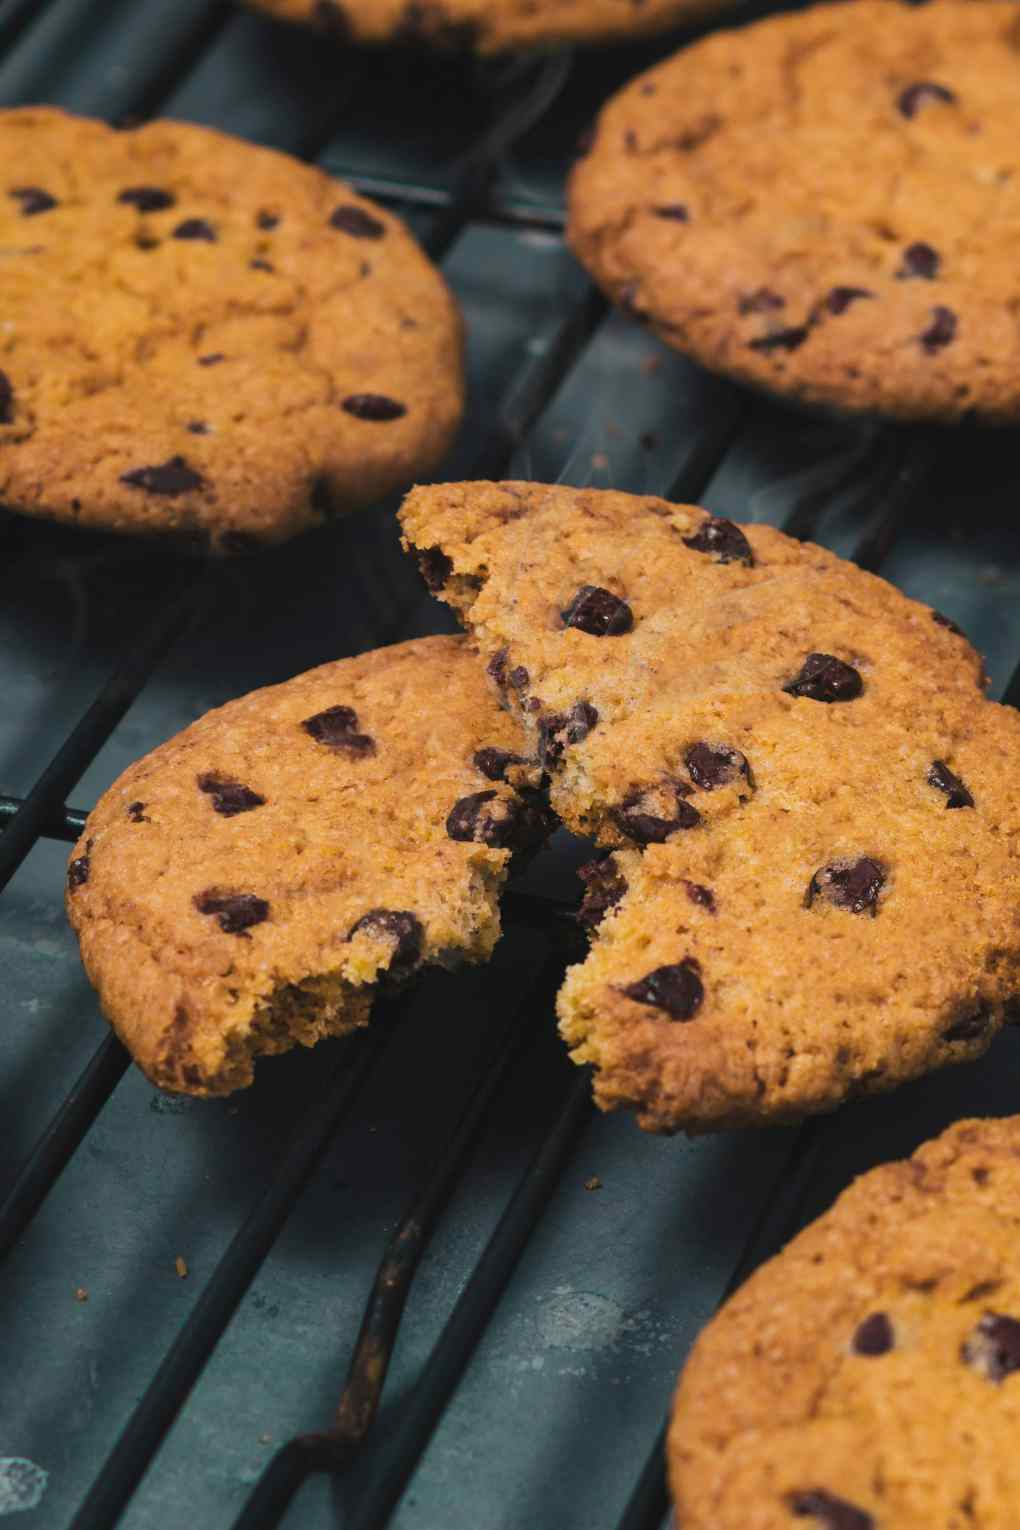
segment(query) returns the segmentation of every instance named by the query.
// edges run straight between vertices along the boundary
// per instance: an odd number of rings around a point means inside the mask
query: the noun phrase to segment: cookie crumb
[[[186,1261],[182,1256],[178,1255],[175,1260],[175,1268],[177,1276],[182,1280],[187,1278],[189,1274],[189,1268]]]
[[[599,1177],[594,1175],[585,1180],[584,1187],[588,1192],[596,1191],[603,1188],[603,1182]]]
[[[89,1292],[87,1288],[80,1286],[75,1289],[74,1296],[76,1301],[83,1304],[89,1300]]]
[[[263,1445],[269,1445],[273,1443],[273,1438],[271,1434],[266,1432],[264,1432],[259,1435],[259,1443]]]

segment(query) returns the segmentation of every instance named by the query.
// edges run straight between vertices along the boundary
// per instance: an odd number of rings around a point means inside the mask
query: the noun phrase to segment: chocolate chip
[[[85,885],[89,881],[90,869],[90,856],[87,849],[85,854],[70,861],[67,870],[67,880],[69,888],[73,890]]]
[[[850,286],[837,286],[830,290],[823,301],[825,307],[829,313],[835,316],[841,315],[856,301],[860,300],[873,299],[876,295],[868,289]]]
[[[700,975],[700,965],[695,959],[688,957],[677,963],[656,968],[639,981],[621,989],[625,995],[639,1003],[664,1010],[674,1021],[688,1021],[697,1013],[703,1001],[704,990]]]
[[[198,218],[191,218],[183,221],[174,229],[172,237],[179,240],[216,242],[217,236],[215,229],[206,220]]]
[[[119,203],[132,205],[145,214],[166,209],[175,205],[177,196],[163,188],[151,186],[139,186],[126,188],[118,193],[117,199]]]
[[[275,270],[274,266],[266,260],[261,258],[255,258],[249,262],[251,268],[271,273]]]
[[[418,565],[428,589],[434,593],[442,589],[453,567],[452,560],[437,546],[417,550],[416,555]]]
[[[21,204],[21,216],[26,217],[35,216],[46,212],[59,205],[58,200],[41,187],[27,186],[10,189],[8,196]]]
[[[199,472],[191,467],[182,456],[177,455],[162,464],[140,468],[121,475],[121,482],[153,494],[170,497],[176,497],[205,487],[205,480]]]
[[[738,303],[738,310],[741,315],[775,312],[785,307],[786,301],[783,296],[766,287],[762,287],[751,293],[741,296]]]
[[[354,709],[343,705],[336,705],[304,720],[301,726],[315,741],[333,749],[340,750],[356,755],[370,755],[376,752],[376,742],[369,735],[358,732],[358,718]]]
[[[792,1494],[788,1500],[793,1515],[816,1518],[828,1530],[875,1530],[875,1522],[872,1516],[846,1500],[835,1496],[822,1489],[813,1489]]]
[[[480,748],[473,756],[473,764],[485,777],[493,781],[506,782],[506,770],[512,765],[524,765],[528,763],[522,756],[491,746]]]
[[[868,856],[855,859],[841,858],[818,869],[812,877],[805,895],[804,906],[810,909],[816,897],[822,896],[835,907],[857,914],[864,912],[876,913],[878,897],[886,881],[886,871],[880,863]]]
[[[9,424],[13,422],[14,416],[14,391],[9,379],[6,374],[0,371],[0,424]]]
[[[964,1361],[988,1380],[999,1384],[1012,1373],[1020,1369],[1020,1321],[1007,1315],[986,1312],[962,1347],[961,1356]]]
[[[346,233],[352,237],[377,241],[385,236],[386,228],[383,222],[358,206],[350,204],[344,204],[336,207],[328,219],[331,226]]]
[[[742,530],[734,523],[724,518],[709,517],[692,537],[683,538],[684,545],[693,550],[710,555],[719,563],[739,562],[749,567],[755,566],[753,552]]]
[[[944,761],[935,760],[929,769],[927,779],[929,785],[946,794],[946,809],[974,807],[974,799],[963,783],[949,768]]]
[[[987,1006],[980,1002],[976,1009],[955,1019],[942,1033],[942,1039],[948,1042],[970,1041],[985,1037],[992,1021]]]
[[[651,843],[664,843],[675,832],[696,827],[702,820],[697,810],[684,800],[688,790],[681,783],[669,782],[657,787],[636,787],[623,801],[619,807],[611,809],[611,817],[622,833],[641,847]],[[664,812],[649,811],[657,805],[672,814],[668,818]]]
[[[925,81],[913,84],[902,91],[897,102],[898,108],[904,117],[912,119],[926,102],[954,103],[956,99],[955,94],[948,88],[938,83]]]
[[[955,313],[947,307],[939,305],[931,310],[932,320],[929,326],[920,336],[920,343],[927,353],[932,354],[943,348],[952,342],[956,335],[958,323]]]
[[[931,280],[937,275],[940,264],[940,258],[936,250],[927,243],[917,242],[906,247],[903,253],[903,262],[896,275],[900,280],[916,278]]]
[[[494,848],[521,850],[529,848],[544,838],[554,825],[554,819],[535,793],[524,793],[517,799],[500,797],[493,788],[460,798],[450,810],[446,822],[446,833],[454,841],[482,843]]]
[[[627,884],[612,853],[578,868],[578,875],[586,887],[577,916],[578,923],[590,930],[599,925],[608,911],[619,903],[627,891]]]
[[[542,718],[539,725],[539,757],[547,769],[554,769],[559,763],[566,747],[582,742],[597,724],[599,715],[595,707],[586,701],[578,701],[569,713],[549,714]]]
[[[701,884],[685,879],[683,884],[691,902],[706,909],[711,913],[716,913],[716,903],[714,895],[711,889]]]
[[[526,667],[522,666],[517,666],[509,672],[508,679],[509,684],[516,689],[521,690],[525,689],[528,685],[530,680],[530,674]]]
[[[865,1318],[856,1328],[851,1343],[851,1349],[856,1354],[868,1357],[877,1357],[890,1351],[894,1345],[894,1336],[891,1322],[887,1314],[878,1310]]]
[[[491,657],[486,666],[487,673],[501,689],[507,685],[507,672],[506,667],[508,656],[508,650],[504,648],[499,650]]]
[[[815,652],[807,655],[799,673],[782,687],[784,692],[796,697],[810,699],[828,704],[853,700],[862,694],[863,682],[860,674],[856,668],[829,654]]]
[[[256,220],[258,228],[265,231],[270,231],[274,229],[280,224],[280,216],[267,210],[261,210],[257,213]]]
[[[670,220],[685,223],[689,221],[689,212],[687,207],[684,203],[661,204],[652,208],[654,215],[662,219]]]
[[[966,639],[966,634],[962,628],[953,620],[937,610],[932,609],[932,617],[935,622],[960,637]]]
[[[689,747],[683,759],[694,783],[704,790],[709,791],[729,784],[742,775],[753,786],[748,760],[740,751],[730,746],[710,744],[702,741]]]
[[[758,352],[767,353],[777,350],[793,351],[799,348],[807,338],[810,332],[810,326],[805,324],[779,329],[750,341],[749,348]]]
[[[390,422],[407,414],[407,407],[403,403],[383,395],[368,393],[350,395],[342,401],[341,408],[349,414],[363,421],[380,422]]]
[[[200,366],[209,367],[220,363],[226,359],[223,353],[210,353],[199,357],[198,356],[197,361]]]
[[[604,588],[585,584],[578,591],[566,609],[561,612],[561,618],[565,626],[574,628],[592,636],[601,637],[623,635],[633,628],[633,613],[626,601]]]
[[[266,800],[263,796],[237,781],[212,773],[202,773],[197,778],[197,784],[201,792],[212,797],[214,811],[225,817],[233,817],[265,805]]]
[[[394,941],[394,949],[388,965],[389,975],[397,977],[407,974],[420,962],[424,931],[419,919],[411,912],[378,908],[369,911],[358,919],[348,932],[348,941],[361,931],[375,937]]]
[[[216,916],[221,929],[224,933],[246,937],[247,929],[268,919],[270,906],[266,900],[249,893],[225,893],[215,889],[209,889],[193,897],[194,907],[204,915]]]
[[[145,816],[144,810],[146,805],[143,801],[136,801],[129,804],[127,811],[129,817],[135,824],[149,821]]]

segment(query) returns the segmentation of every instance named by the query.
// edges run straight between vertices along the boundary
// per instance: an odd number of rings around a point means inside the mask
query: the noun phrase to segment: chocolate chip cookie
[[[415,490],[401,511],[404,530],[430,584],[470,627],[496,687],[521,718],[561,818],[612,852],[589,869],[582,918],[594,934],[592,955],[569,973],[559,999],[560,1027],[577,1061],[595,1064],[595,1097],[604,1108],[633,1105],[646,1129],[698,1131],[800,1117],[985,1050],[1020,989],[1020,940],[1014,915],[1020,880],[1020,813],[1013,788],[1020,754],[1020,715],[982,699],[982,663],[961,634],[936,613],[822,548],[655,499],[525,484],[476,484]]]
[[[282,539],[329,516],[367,504],[439,463],[458,423],[463,395],[460,316],[442,280],[399,221],[319,171],[286,156],[197,126],[163,121],[125,132],[54,110],[32,108],[0,112],[0,292],[5,320],[0,329],[0,499],[11,509],[87,527],[134,533],[186,533],[224,553]]]
[[[199,1095],[224,1094],[251,1083],[254,1059],[364,1026],[380,984],[405,979],[425,965],[486,960],[499,934],[498,895],[513,851],[534,847],[553,826],[548,810],[533,789],[539,773],[523,759],[520,731],[490,692],[481,667],[463,639],[435,636],[330,664],[217,709],[128,769],[100,800],[68,862],[67,906],[85,966],[107,1016],[143,1071],[158,1087]]]
[[[249,0],[256,7],[282,19],[310,24],[344,44],[412,43],[460,49],[472,48],[485,53],[569,43],[602,42],[658,32],[721,9],[734,0],[499,0],[369,0]]]
[[[679,1385],[667,1450],[672,1485],[684,1530],[902,1530],[1013,1526],[1020,1486],[1015,1440],[1020,1404],[1020,1278],[1016,1249],[1016,1208],[1020,1191],[1020,1117],[960,1122],[905,1161],[888,1164],[864,1175],[819,1219],[740,1288],[699,1338]]]
[[[911,6],[852,0],[794,12],[701,40],[629,84],[603,111],[591,153],[576,168],[570,187],[569,238],[603,290],[667,341],[711,369],[808,403],[901,418],[1009,424],[1020,419],[1020,350],[1014,253],[1020,222],[1020,20],[1014,7],[991,0]]]

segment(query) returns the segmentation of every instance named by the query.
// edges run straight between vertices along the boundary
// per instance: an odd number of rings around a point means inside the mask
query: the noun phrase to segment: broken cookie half
[[[85,966],[106,1015],[142,1070],[160,1088],[198,1095],[222,1095],[251,1083],[255,1057],[348,1032],[366,1023],[382,984],[406,979],[423,966],[487,960],[499,935],[498,896],[513,852],[538,845],[555,821],[535,791],[539,770],[525,760],[519,728],[490,692],[481,664],[463,639],[433,636],[330,664],[217,709],[128,769],[100,800],[69,860],[67,905]]]

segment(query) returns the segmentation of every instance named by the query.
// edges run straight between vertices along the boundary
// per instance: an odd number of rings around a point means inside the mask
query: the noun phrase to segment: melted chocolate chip
[[[266,260],[261,258],[256,258],[250,261],[250,268],[271,273],[275,270],[274,266]]]
[[[713,891],[704,885],[685,879],[683,884],[691,902],[698,906],[706,908],[710,913],[716,913],[716,903]]]
[[[450,810],[446,822],[446,833],[454,841],[482,843],[494,848],[524,850],[539,842],[553,827],[555,821],[536,793],[523,792],[518,799],[501,798],[493,788],[460,798]]]
[[[508,650],[504,648],[497,651],[489,660],[486,667],[487,673],[501,689],[505,688],[507,683],[507,672],[506,667],[508,656]]]
[[[222,353],[211,353],[197,358],[197,361],[200,366],[207,367],[213,366],[218,364],[225,360],[225,355]]]
[[[256,217],[256,222],[259,229],[266,231],[270,231],[276,228],[280,222],[280,216],[267,210],[260,210]]]
[[[622,989],[623,993],[636,1002],[663,1010],[675,1021],[689,1021],[701,1007],[704,995],[699,963],[688,956],[678,963],[657,968],[638,981]]]
[[[270,906],[266,900],[249,893],[227,893],[214,889],[209,889],[193,897],[194,907],[203,915],[216,916],[221,929],[225,933],[249,938],[245,933],[249,928],[267,920]]]
[[[600,859],[588,863],[578,868],[578,875],[586,887],[577,916],[578,923],[590,930],[599,925],[608,911],[619,903],[627,891],[627,884],[613,855],[609,854]]]
[[[87,849],[84,854],[70,861],[67,870],[67,880],[69,888],[74,890],[88,883],[90,872],[90,856]]]
[[[868,289],[850,286],[837,286],[830,290],[823,301],[825,309],[834,316],[842,315],[855,301],[873,299],[876,295]]]
[[[688,790],[681,784],[670,782],[658,788],[637,787],[624,799],[620,806],[611,810],[611,817],[622,833],[641,847],[651,843],[663,843],[675,832],[696,827],[702,820],[697,810],[684,800]],[[674,800],[672,816],[668,817],[647,810],[668,794],[672,794]]]
[[[964,784],[949,768],[944,761],[935,760],[929,769],[927,776],[928,784],[947,796],[946,809],[974,808],[974,799]]]
[[[378,422],[390,422],[407,414],[407,407],[403,403],[383,395],[368,393],[349,395],[341,403],[341,408],[349,414],[363,421]]]
[[[875,1522],[872,1516],[851,1503],[822,1489],[813,1489],[792,1494],[788,1501],[794,1515],[815,1518],[828,1530],[875,1530]]]
[[[807,655],[799,673],[782,687],[784,692],[796,697],[809,699],[827,704],[850,701],[861,695],[864,681],[856,668],[829,654],[815,652]]]
[[[960,626],[950,618],[946,616],[938,610],[933,609],[932,614],[933,620],[937,623],[961,638],[966,638],[966,634]]]
[[[14,391],[9,379],[6,374],[0,371],[0,424],[9,424],[13,422],[14,416]]]
[[[348,933],[347,939],[351,940],[358,932],[364,932],[375,938],[382,938],[394,941],[394,949],[388,965],[390,976],[401,976],[411,971],[420,962],[424,933],[420,920],[412,913],[407,911],[395,911],[378,908],[369,911],[358,919]]]
[[[148,822],[144,812],[146,804],[141,801],[136,801],[129,804],[127,811],[128,815],[132,822],[136,823]]]
[[[689,212],[687,206],[682,203],[661,204],[652,208],[654,215],[662,219],[685,223],[689,221]]]
[[[1007,1315],[986,1312],[962,1346],[961,1356],[964,1361],[991,1382],[1000,1384],[1012,1373],[1020,1369],[1020,1321]]]
[[[752,785],[751,774],[747,759],[740,751],[730,746],[710,744],[702,741],[694,744],[687,750],[684,758],[686,766],[695,784],[702,789],[708,791],[727,785],[742,776]]]
[[[452,560],[437,546],[417,550],[416,556],[419,569],[429,590],[435,593],[442,589],[453,568]]]
[[[920,336],[920,342],[926,353],[933,354],[948,345],[955,339],[958,323],[955,313],[947,307],[939,305],[931,309],[932,317],[930,325]]]
[[[761,287],[752,293],[741,296],[738,303],[738,310],[741,315],[775,312],[785,307],[786,301],[783,296],[766,287]]]
[[[779,329],[750,341],[749,348],[758,352],[767,353],[778,350],[793,351],[799,348],[809,336],[811,326],[804,324]]]
[[[186,428],[190,434],[205,435],[209,433],[209,427],[205,422],[195,420],[188,422]]]
[[[177,455],[162,464],[140,468],[121,475],[121,482],[149,493],[169,497],[175,497],[205,487],[205,480],[199,472],[191,467],[182,456]]]
[[[119,203],[131,205],[137,208],[140,212],[149,213],[166,209],[176,204],[176,196],[164,188],[151,186],[128,187],[118,193],[117,199]]]
[[[886,881],[886,871],[880,863],[869,857],[854,859],[842,858],[820,868],[812,877],[805,895],[804,906],[809,909],[817,897],[822,896],[835,907],[857,914],[867,912],[874,916],[879,895]]]
[[[597,724],[599,715],[595,707],[586,701],[578,701],[569,713],[549,714],[542,718],[539,725],[539,757],[547,769],[555,769],[559,763],[566,747],[582,742]]]
[[[30,217],[44,213],[58,206],[58,200],[43,188],[31,186],[11,188],[8,194],[10,198],[20,203],[21,216]]]
[[[343,705],[336,705],[306,719],[301,724],[302,728],[317,742],[331,748],[362,756],[374,754],[376,750],[375,740],[368,735],[358,732],[358,717],[354,709]]]
[[[948,1042],[970,1041],[985,1037],[991,1023],[991,1016],[987,1008],[983,1003],[979,1003],[976,1009],[955,1019],[942,1033],[942,1039]]]
[[[522,666],[517,666],[509,672],[508,679],[509,684],[514,688],[518,690],[523,690],[528,686],[530,679],[530,674],[526,667]]]
[[[345,204],[337,206],[328,219],[331,226],[355,238],[377,241],[385,236],[386,228],[384,223],[360,207],[352,204]]]
[[[851,1343],[851,1349],[857,1355],[869,1357],[881,1356],[894,1348],[894,1336],[891,1322],[887,1314],[881,1311],[873,1312],[859,1324],[854,1333]]]
[[[603,587],[583,585],[565,610],[561,611],[561,618],[565,626],[574,628],[592,636],[601,637],[623,635],[633,628],[633,613],[627,602]]]
[[[179,240],[194,241],[216,242],[218,237],[212,225],[205,220],[197,218],[183,220],[173,231],[172,237]]]
[[[734,523],[724,518],[709,517],[692,537],[683,538],[684,545],[693,550],[710,555],[719,563],[739,562],[749,567],[754,567],[753,552],[742,530]]]
[[[913,84],[902,91],[897,102],[900,113],[907,118],[913,118],[924,104],[929,102],[954,103],[956,99],[955,94],[948,88],[938,83],[925,81]]]
[[[213,773],[203,773],[196,778],[199,791],[212,797],[214,810],[223,817],[232,817],[253,810],[265,804],[266,798],[239,782]]]
[[[492,781],[505,782],[507,769],[512,765],[524,765],[528,763],[522,756],[491,746],[480,748],[473,756],[473,764],[485,777]]]
[[[931,280],[937,275],[940,264],[940,258],[936,250],[927,243],[917,242],[906,247],[903,253],[903,262],[896,275],[900,280],[916,278]]]

